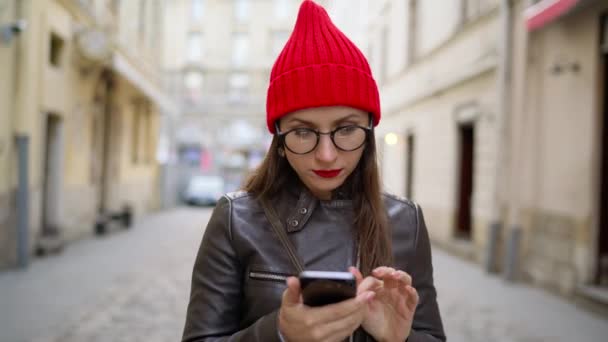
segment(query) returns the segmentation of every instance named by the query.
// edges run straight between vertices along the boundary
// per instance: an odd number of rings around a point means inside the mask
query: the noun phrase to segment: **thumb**
[[[356,284],[357,286],[363,281],[363,277],[360,271],[355,267],[350,266],[349,269],[348,269],[351,274],[353,274],[356,280]]]
[[[289,277],[286,281],[287,285],[287,289],[283,292],[283,301],[284,305],[293,306],[301,302],[301,292],[299,279],[295,277]]]

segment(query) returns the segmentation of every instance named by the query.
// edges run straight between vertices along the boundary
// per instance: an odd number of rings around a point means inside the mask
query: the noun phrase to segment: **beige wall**
[[[134,206],[136,215],[142,215],[158,207],[156,147],[159,127],[160,101],[150,89],[159,89],[160,38],[160,1],[147,1],[148,9],[143,17],[147,22],[143,31],[134,19],[139,8],[131,8],[134,2],[121,1],[118,18],[114,17],[107,0],[97,0],[88,5],[66,0],[25,0],[11,3],[0,14],[3,23],[13,20],[18,2],[23,19],[28,20],[28,28],[10,45],[0,44],[0,174],[0,268],[15,263],[16,229],[14,222],[14,194],[18,170],[15,151],[14,134],[24,134],[30,137],[29,181],[30,185],[30,220],[29,243],[32,251],[36,248],[41,230],[42,219],[46,150],[46,117],[50,114],[59,119],[61,125],[58,153],[53,159],[57,161],[58,177],[51,182],[57,193],[52,200],[54,210],[53,221],[61,228],[61,238],[66,242],[92,234],[99,205],[100,184],[98,178],[101,166],[100,133],[102,124],[103,105],[95,96],[102,84],[102,66],[84,62],[76,51],[75,37],[79,30],[99,25],[118,33],[118,43],[114,52],[138,67],[133,72],[139,76],[121,76],[122,70],[113,70],[119,89],[127,89],[113,99],[114,122],[125,123],[129,130],[117,125],[111,132],[112,148],[117,157],[111,157],[109,170],[119,175],[110,186],[110,209],[121,209],[123,204],[128,202]],[[130,145],[122,145],[133,141],[133,114],[128,109],[135,99],[145,99],[149,104],[148,133],[144,140],[149,157],[146,163],[132,163]],[[49,59],[52,33],[64,42],[58,65],[52,65]]]
[[[511,219],[525,230],[522,257],[527,262],[522,265],[524,276],[539,284],[555,289],[565,294],[572,294],[577,286],[589,283],[595,274],[597,235],[600,143],[601,102],[599,91],[599,33],[600,15],[608,6],[599,4],[585,8],[525,37],[525,32],[519,32],[520,41],[530,41],[526,48],[519,44],[515,88],[522,84],[521,93],[515,93],[515,108],[522,110],[513,112],[513,125],[518,134],[514,133],[512,144],[514,162],[511,168],[511,211]],[[576,62],[580,68],[574,72],[569,66]],[[565,67],[562,72],[554,72],[556,66]]]
[[[482,262],[485,253],[488,225],[493,219],[494,205],[498,206],[503,227],[496,254],[500,263],[507,255],[504,247],[514,227],[524,228],[518,265],[524,278],[571,295],[577,286],[589,283],[595,274],[597,236],[601,106],[598,50],[600,15],[608,6],[599,2],[570,14],[530,34],[526,32],[523,14],[527,1],[517,1],[513,12],[513,37],[511,98],[507,100],[506,128],[510,135],[499,141],[500,98],[498,80],[500,70],[500,22],[499,1],[466,1],[467,8],[431,1],[417,2],[415,18],[420,25],[414,34],[413,61],[406,60],[408,35],[403,23],[407,23],[409,3],[386,0],[370,4],[369,51],[374,72],[381,85],[383,119],[377,131],[380,138],[389,133],[397,133],[401,141],[392,146],[382,145],[383,181],[388,190],[400,194],[405,193],[407,134],[415,134],[414,182],[413,197],[424,208],[431,235],[436,243]],[[458,144],[457,125],[460,120],[473,120],[476,124],[474,178],[472,205],[473,235],[471,244],[452,243],[457,206],[458,172]],[[498,146],[505,148],[505,160],[498,166]],[[497,168],[503,168],[505,180],[497,183]],[[439,17],[445,25],[426,25]],[[388,39],[388,48],[382,48],[382,39]],[[554,72],[556,64],[563,68],[559,73]],[[578,71],[571,68],[573,62],[579,66]]]
[[[453,36],[446,40],[439,50],[423,57],[417,57],[418,61],[403,72],[397,75],[388,83],[382,87],[381,96],[384,114],[390,115],[400,108],[414,103],[444,89],[482,73],[494,69],[497,64],[497,51],[498,19],[496,14],[491,14],[470,25],[465,32]],[[402,46],[396,39],[388,46]]]
[[[388,191],[405,195],[407,135],[412,133],[415,137],[413,181],[413,199],[422,205],[432,238],[437,242],[449,246],[453,240],[458,202],[459,170],[459,123],[475,122],[474,174],[472,204],[473,233],[470,246],[466,251],[467,256],[481,260],[486,240],[486,230],[491,218],[496,164],[496,124],[498,109],[497,79],[499,22],[496,1],[479,2],[480,7],[464,18],[460,2],[423,1],[410,8],[410,1],[383,1],[375,4],[370,11],[370,44],[372,67],[376,79],[380,79],[383,119],[376,132],[381,138],[388,133],[397,133],[400,139],[396,146],[382,146],[383,160],[383,182]],[[408,21],[411,17],[417,24],[410,35]],[[382,48],[382,35],[386,36],[388,48]],[[413,59],[407,61],[409,48]],[[430,25],[439,21],[446,25]]]
[[[388,191],[399,193],[405,191],[405,161],[407,144],[404,140],[408,134],[413,134],[415,139],[415,151],[413,177],[413,199],[422,205],[431,234],[440,241],[452,241],[457,205],[458,173],[458,123],[471,121],[475,123],[475,144],[474,187],[472,203],[476,234],[472,240],[481,247],[485,242],[485,225],[479,223],[489,221],[494,175],[495,155],[495,130],[494,123],[495,117],[496,95],[493,87],[496,81],[494,73],[486,73],[465,83],[451,88],[440,95],[430,97],[393,115],[384,117],[378,129],[378,134],[382,137],[385,133],[394,132],[399,133],[401,140],[397,146],[384,146],[385,173],[383,175],[383,182]],[[470,111],[466,118],[462,111]]]

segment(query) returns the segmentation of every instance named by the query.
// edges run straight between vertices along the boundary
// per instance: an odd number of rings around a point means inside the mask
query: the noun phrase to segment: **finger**
[[[355,298],[347,301],[358,303],[358,304],[353,311],[345,312],[345,315],[341,316],[337,316],[334,314],[331,319],[321,321],[313,333],[314,340],[331,341],[342,341],[354,332],[362,323],[365,316],[366,308],[366,303],[374,297],[374,292],[369,291],[360,294]],[[329,305],[321,308],[331,308],[333,305],[336,309],[344,304],[352,304],[346,301],[335,304]]]
[[[296,305],[300,303],[301,294],[300,285],[299,279],[295,277],[290,277],[286,280],[287,288],[283,294],[283,302],[285,305],[292,306]]]
[[[394,268],[383,266],[373,269],[372,274],[373,276],[384,281],[384,288],[391,289],[397,288],[399,285],[398,279],[397,281],[392,274],[397,271]]]
[[[367,277],[360,282],[357,288],[357,293],[361,293],[365,291],[375,291],[373,292],[380,290],[383,286],[383,281],[380,280],[374,277],[369,276],[371,277]]]
[[[349,267],[349,272],[355,277],[357,286],[359,286],[360,282],[363,280],[363,277],[360,271],[355,267]]]
[[[310,325],[314,325],[325,322],[328,322],[341,319],[352,314],[358,310],[360,310],[365,307],[368,302],[374,298],[375,293],[371,291],[367,291],[360,293],[354,298],[342,301],[338,303],[330,304],[319,307],[310,307],[308,308],[311,317],[313,317]]]
[[[376,277],[382,278],[386,277],[386,275],[396,271],[395,269],[390,267],[385,266],[382,266],[378,267],[372,271],[372,275]]]
[[[362,309],[356,311],[349,315],[337,320],[328,323],[322,327],[322,332],[326,334],[323,338],[317,339],[324,341],[337,341],[335,342],[345,341],[349,336],[353,334],[356,329],[362,324],[364,317],[365,313],[364,308],[360,308]]]
[[[397,270],[391,274],[393,278],[399,282],[401,286],[405,286],[412,285],[412,277],[407,273],[403,271],[399,270]]]
[[[409,310],[413,312],[414,312],[419,302],[419,295],[416,289],[411,286],[407,285],[406,288],[407,293],[406,304]]]

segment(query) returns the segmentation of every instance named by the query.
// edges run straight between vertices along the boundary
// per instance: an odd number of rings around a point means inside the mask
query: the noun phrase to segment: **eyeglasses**
[[[309,128],[298,128],[292,129],[286,132],[279,132],[277,122],[276,127],[277,134],[282,140],[283,145],[290,151],[295,154],[306,154],[311,152],[316,148],[319,143],[321,135],[329,135],[335,147],[340,150],[348,152],[356,150],[362,147],[365,143],[368,135],[371,130],[371,125],[367,127],[356,125],[351,125],[341,126],[329,132],[322,132]]]

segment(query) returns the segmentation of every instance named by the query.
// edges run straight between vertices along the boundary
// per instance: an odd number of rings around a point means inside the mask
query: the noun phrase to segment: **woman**
[[[194,266],[191,295],[183,341],[342,341],[349,338],[355,341],[445,341],[433,280],[429,239],[420,208],[410,201],[381,193],[376,157],[374,127],[381,121],[378,90],[365,57],[351,41],[333,25],[324,9],[311,1],[306,0],[301,5],[294,31],[273,67],[267,99],[267,125],[274,137],[266,158],[245,186],[245,191],[228,194],[220,200],[209,222]],[[303,270],[349,271],[357,278],[357,294],[355,298],[319,307],[309,307],[303,304],[297,272]]]

